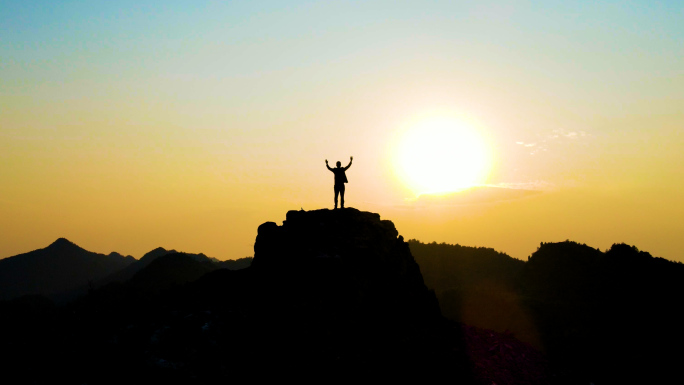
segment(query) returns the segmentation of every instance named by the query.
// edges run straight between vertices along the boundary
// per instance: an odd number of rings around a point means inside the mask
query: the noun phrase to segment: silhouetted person
[[[348,182],[345,172],[348,168],[352,165],[353,157],[350,157],[350,162],[345,168],[341,167],[341,162],[339,161],[336,162],[336,168],[330,168],[328,164],[328,159],[325,160],[326,166],[329,170],[335,174],[334,178],[335,182],[334,187],[334,194],[335,209],[337,208],[338,198],[338,193],[341,197],[341,208],[344,208],[344,200],[345,186],[344,184]]]

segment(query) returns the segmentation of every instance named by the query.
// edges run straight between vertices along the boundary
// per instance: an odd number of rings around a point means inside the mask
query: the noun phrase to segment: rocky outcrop
[[[281,227],[270,221],[259,226],[252,266],[256,275],[265,276],[270,282],[278,282],[282,292],[300,301],[309,299],[325,306],[352,311],[379,309],[396,315],[411,316],[436,316],[440,312],[434,296],[425,286],[419,267],[412,256],[408,246],[391,221],[381,219],[379,214],[349,208],[339,210],[289,211]]]
[[[281,226],[271,221],[259,226],[252,265],[241,278],[234,275],[232,280],[243,279],[247,284],[250,298],[241,311],[247,314],[253,328],[252,335],[262,341],[262,346],[287,347],[287,351],[275,358],[260,352],[253,352],[258,361],[272,366],[287,367],[306,361],[316,371],[358,373],[362,370],[398,376],[410,369],[461,376],[463,372],[455,368],[463,361],[453,349],[458,342],[446,335],[436,298],[425,286],[419,269],[406,243],[391,221],[382,220],[378,214],[348,208],[337,210],[289,211]],[[223,283],[230,277],[222,273]],[[213,292],[222,290],[215,286]]]

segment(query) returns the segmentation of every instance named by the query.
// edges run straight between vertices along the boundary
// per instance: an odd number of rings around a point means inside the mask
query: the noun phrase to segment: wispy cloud
[[[536,195],[541,194],[552,189],[552,185],[545,182],[533,182],[531,183],[504,183],[493,185],[482,185],[455,192],[443,194],[423,194],[415,198],[405,200],[403,204],[399,205],[395,205],[395,208],[408,209],[416,209],[436,207],[449,207],[483,205],[499,202],[523,199]]]
[[[560,128],[558,128],[551,131],[550,133],[538,136],[538,140],[529,142],[520,140],[515,142],[515,143],[528,149],[530,155],[535,155],[541,152],[549,151],[550,146],[555,143],[561,143],[567,141],[575,141],[592,136],[586,132],[581,130],[577,131],[570,131]]]
[[[552,138],[559,138],[563,137],[572,139],[586,137],[591,135],[588,134],[584,131],[566,131],[562,129],[556,129],[552,131],[551,139]]]
[[[508,182],[493,184],[483,185],[487,187],[502,188],[517,190],[523,190],[546,191],[551,191],[556,189],[558,187],[554,184],[549,182],[536,180],[538,181],[522,182],[516,182],[514,183]]]

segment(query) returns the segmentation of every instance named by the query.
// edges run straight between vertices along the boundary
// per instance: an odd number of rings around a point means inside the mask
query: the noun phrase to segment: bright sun
[[[431,193],[447,193],[470,187],[484,182],[489,172],[491,162],[489,152],[478,132],[468,125],[453,119],[443,118],[434,118],[418,123],[406,132],[396,152],[396,163],[400,177],[416,194]]]

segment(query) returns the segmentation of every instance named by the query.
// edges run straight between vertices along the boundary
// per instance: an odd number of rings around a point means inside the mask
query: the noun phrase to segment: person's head
[[[341,162],[339,161],[337,161],[336,164],[337,167],[341,167]]]

